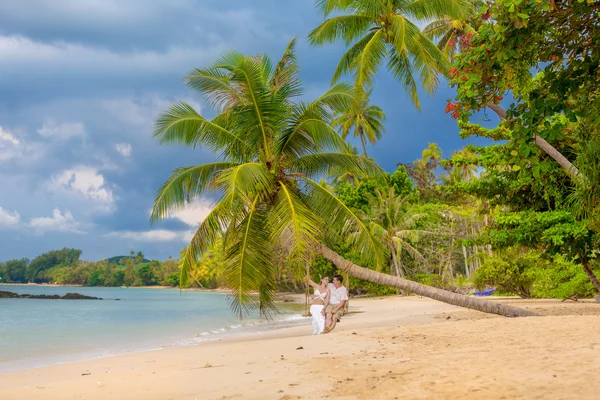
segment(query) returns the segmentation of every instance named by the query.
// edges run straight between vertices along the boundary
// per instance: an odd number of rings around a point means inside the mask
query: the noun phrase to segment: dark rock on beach
[[[0,299],[5,298],[18,298],[41,299],[52,299],[75,300],[103,300],[101,298],[90,296],[83,295],[78,293],[68,293],[64,296],[56,295],[42,295],[22,294],[20,295],[16,293],[8,291],[0,291]]]

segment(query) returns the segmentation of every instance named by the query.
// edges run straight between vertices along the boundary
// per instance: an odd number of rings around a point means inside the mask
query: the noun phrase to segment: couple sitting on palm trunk
[[[314,288],[314,292],[312,304],[310,308],[310,314],[312,315],[313,335],[327,333],[333,330],[344,314],[344,307],[348,299],[347,289],[342,284],[344,278],[340,275],[333,276],[333,283],[329,283],[329,277],[322,277],[319,283],[309,280],[309,284]]]

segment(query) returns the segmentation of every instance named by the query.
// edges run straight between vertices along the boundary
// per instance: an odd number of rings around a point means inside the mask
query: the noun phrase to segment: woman
[[[323,333],[325,328],[325,308],[329,302],[330,292],[327,288],[329,281],[329,277],[322,277],[319,284],[309,279],[309,283],[314,289],[313,301],[310,308],[310,314],[312,315],[313,335],[318,335]]]

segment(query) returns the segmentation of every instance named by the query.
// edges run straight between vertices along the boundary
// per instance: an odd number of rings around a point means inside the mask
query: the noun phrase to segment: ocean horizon
[[[257,313],[241,320],[230,311],[226,294],[215,291],[184,291],[181,295],[179,289],[61,286],[0,285],[0,290],[24,294],[64,295],[69,292],[103,298],[102,300],[0,299],[0,373],[77,361],[87,360],[137,352],[189,346],[233,336],[240,336],[310,323],[308,319],[301,316],[302,308],[299,304],[278,303],[278,312],[271,322],[260,318]]]

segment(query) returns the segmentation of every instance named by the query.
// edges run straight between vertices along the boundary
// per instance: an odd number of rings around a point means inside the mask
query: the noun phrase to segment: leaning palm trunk
[[[360,279],[380,284],[394,287],[449,304],[484,312],[513,317],[538,316],[539,314],[526,310],[493,302],[454,293],[445,290],[432,287],[421,284],[398,277],[381,273],[376,271],[361,267],[343,258],[335,252],[327,247],[323,245],[319,247],[319,253],[338,267],[350,275]]]
[[[545,140],[535,134],[534,139],[534,143],[540,148],[547,154],[560,164],[567,173],[572,179],[576,179],[579,174],[579,170],[563,155],[555,148]],[[487,106],[498,115],[502,121],[507,120],[507,115],[506,110],[502,107],[496,104],[491,103]]]

